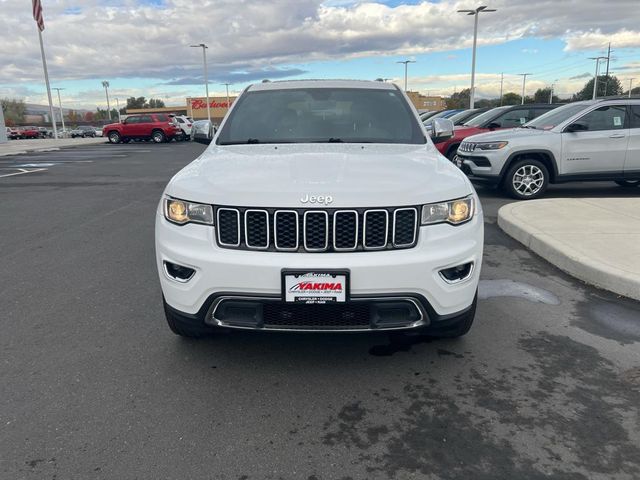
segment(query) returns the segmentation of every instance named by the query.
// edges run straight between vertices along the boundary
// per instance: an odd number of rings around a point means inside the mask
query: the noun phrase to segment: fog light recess
[[[473,272],[474,264],[473,262],[467,262],[469,263],[462,264],[452,267],[445,269],[440,270],[439,273],[442,279],[446,282],[450,284],[455,284],[461,282],[470,278]]]
[[[172,262],[164,261],[163,264],[166,275],[174,280],[184,283],[189,281],[195,274],[195,270],[191,268],[173,263]]]

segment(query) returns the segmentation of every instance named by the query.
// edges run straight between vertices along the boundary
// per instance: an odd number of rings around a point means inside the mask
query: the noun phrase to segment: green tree
[[[517,105],[522,103],[522,96],[512,92],[508,92],[503,95],[502,105]]]
[[[165,106],[164,102],[160,99],[156,99],[152,98],[147,101],[145,97],[129,97],[127,100],[127,104],[126,108],[129,109],[159,108],[161,108]],[[123,110],[121,113],[125,113]]]
[[[140,109],[145,108],[145,107],[147,103],[145,97],[129,97],[127,100],[127,104],[126,108],[129,109]]]
[[[164,102],[160,99],[155,99],[151,98],[148,103],[148,105],[144,108],[161,108],[165,107],[165,106]]]
[[[499,105],[499,99],[482,99],[475,101],[474,107],[477,108],[493,108]]]
[[[470,98],[470,89],[464,89],[459,92],[452,94],[446,101],[446,109],[464,109],[469,108]]]
[[[620,81],[614,76],[598,75],[597,93],[596,91],[597,97],[621,95],[623,91]],[[590,79],[579,92],[576,93],[575,98],[577,100],[589,100],[593,98],[594,79]]]
[[[534,93],[533,99],[533,103],[549,103],[549,98],[551,94],[551,87],[539,89]],[[554,94],[552,99],[553,103],[557,103],[561,100]]]
[[[7,126],[13,126],[24,122],[24,118],[26,107],[24,101],[15,99],[10,99],[6,98],[0,100],[5,120]]]
[[[632,88],[631,91],[631,95],[640,95],[640,86],[634,88]],[[623,93],[626,95],[630,94],[628,89]]]

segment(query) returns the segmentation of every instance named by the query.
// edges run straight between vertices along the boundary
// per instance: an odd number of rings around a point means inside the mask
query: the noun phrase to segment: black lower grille
[[[264,328],[297,328],[319,330],[325,329],[329,330],[363,328],[370,328],[370,307],[366,302],[358,303],[314,305],[296,304],[288,304],[280,302],[264,303],[263,310]]]

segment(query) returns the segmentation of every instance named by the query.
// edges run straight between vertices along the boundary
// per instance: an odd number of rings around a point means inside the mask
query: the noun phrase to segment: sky
[[[476,80],[478,98],[498,96],[503,73],[505,92],[522,92],[522,73],[528,73],[526,94],[553,84],[559,96],[568,96],[581,88],[594,74],[595,61],[588,58],[605,54],[609,41],[612,49],[610,69],[623,83],[625,90],[634,76],[634,87],[640,84],[640,0],[432,0],[428,1],[394,0],[81,0],[42,0],[45,25],[43,36],[52,87],[62,87],[63,107],[93,109],[107,106],[102,80],[108,80],[113,104],[117,97],[122,105],[129,96],[159,97],[168,105],[183,105],[187,96],[204,96],[202,50],[188,46],[206,42],[211,95],[224,95],[226,81],[232,94],[261,79],[332,78],[389,79],[403,86],[404,66],[395,62],[406,59],[417,62],[409,65],[408,88],[425,94],[446,95],[470,86],[473,17],[455,11],[485,5],[498,11],[479,16]],[[0,0],[0,31],[5,32],[0,47],[0,97],[19,98],[27,102],[45,104],[47,99],[36,28],[29,0]]]

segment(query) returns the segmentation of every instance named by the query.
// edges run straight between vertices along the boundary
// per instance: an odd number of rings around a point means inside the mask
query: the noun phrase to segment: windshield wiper
[[[271,141],[262,141],[256,138],[249,138],[245,141],[234,141],[222,142],[219,144],[224,146],[229,145],[235,145],[256,144],[270,144],[291,143],[295,143],[295,142],[283,140]]]
[[[528,125],[521,125],[520,128],[525,128],[538,129],[534,126]]]

